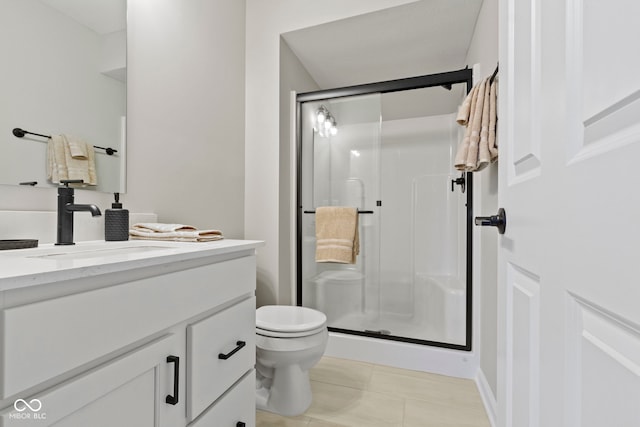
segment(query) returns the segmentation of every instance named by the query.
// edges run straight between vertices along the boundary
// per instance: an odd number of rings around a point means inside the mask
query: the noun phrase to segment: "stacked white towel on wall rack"
[[[95,153],[92,146],[84,141],[69,135],[52,135],[48,143],[48,165],[47,176],[50,181],[55,184],[59,184],[62,180],[83,180],[84,185],[89,185],[93,186],[97,185],[97,177],[95,163]]]

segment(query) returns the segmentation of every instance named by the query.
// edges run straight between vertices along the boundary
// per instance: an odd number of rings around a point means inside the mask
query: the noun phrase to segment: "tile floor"
[[[296,417],[283,417],[257,410],[256,427],[448,427],[491,427],[474,381],[348,360],[328,357],[324,357],[312,370],[310,375],[314,399],[312,405],[303,415]]]

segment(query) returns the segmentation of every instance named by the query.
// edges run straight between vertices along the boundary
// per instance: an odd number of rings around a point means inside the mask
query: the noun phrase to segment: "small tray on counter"
[[[21,249],[30,248],[34,248],[38,246],[38,239],[8,239],[6,240],[0,240],[0,250]]]

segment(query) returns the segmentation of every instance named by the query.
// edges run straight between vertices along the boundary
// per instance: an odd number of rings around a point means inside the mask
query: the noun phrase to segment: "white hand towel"
[[[72,157],[68,138],[64,135],[63,135],[65,159],[67,167],[69,180],[82,180],[84,185],[89,185],[90,183],[88,159],[76,159]]]
[[[87,144],[82,140],[67,135],[66,137],[69,145],[70,154],[73,159],[84,160],[88,160],[88,156]]]

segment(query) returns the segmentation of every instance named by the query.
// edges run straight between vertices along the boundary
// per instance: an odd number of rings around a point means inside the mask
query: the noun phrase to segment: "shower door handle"
[[[475,217],[475,225],[482,226],[489,226],[498,227],[498,234],[504,234],[506,227],[506,213],[504,209],[500,208],[497,215],[494,215],[486,217]]]

